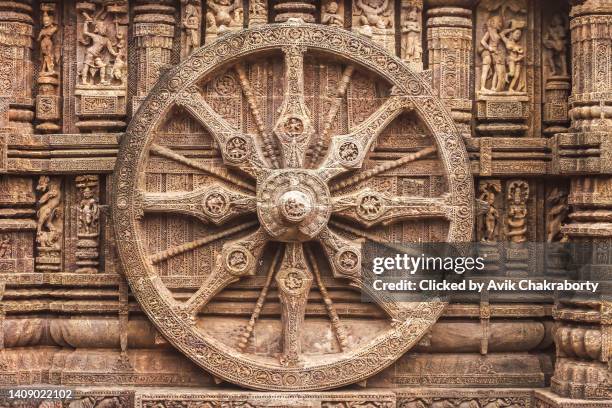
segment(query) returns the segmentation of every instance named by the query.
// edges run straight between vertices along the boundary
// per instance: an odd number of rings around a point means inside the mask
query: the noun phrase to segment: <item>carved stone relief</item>
[[[8,408],[200,408],[212,407],[389,408],[609,408],[612,346],[612,305],[605,299],[585,300],[550,294],[459,293],[452,300],[395,304],[378,293],[366,293],[361,270],[372,262],[367,243],[392,247],[405,242],[474,241],[487,266],[476,278],[515,281],[537,271],[547,279],[567,279],[567,258],[574,242],[591,246],[578,258],[586,266],[579,279],[610,281],[612,184],[611,122],[612,6],[603,0],[534,1],[518,0],[246,0],[13,0],[0,4],[0,386],[53,385],[76,390],[74,400],[34,402],[7,398],[0,388],[0,406]],[[546,243],[546,256],[536,257],[529,247]]]

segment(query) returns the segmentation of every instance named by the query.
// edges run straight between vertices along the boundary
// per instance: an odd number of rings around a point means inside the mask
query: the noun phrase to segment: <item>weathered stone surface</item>
[[[0,386],[76,386],[77,401],[0,401],[0,407],[93,408],[307,407],[320,408],[556,408],[612,406],[612,305],[609,299],[534,293],[465,295],[452,300],[390,304],[377,292],[365,303],[360,292],[367,288],[360,270],[369,257],[364,241],[378,244],[477,241],[486,262],[486,278],[515,280],[533,274],[550,280],[570,277],[564,262],[567,242],[587,244],[591,250],[574,254],[586,265],[579,279],[612,282],[612,5],[609,0],[530,1],[526,0],[160,0],[18,0],[0,3]],[[550,250],[540,259],[529,250],[531,242],[548,242]]]

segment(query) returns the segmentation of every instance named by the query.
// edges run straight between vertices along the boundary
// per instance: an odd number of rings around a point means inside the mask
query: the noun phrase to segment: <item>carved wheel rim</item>
[[[308,292],[314,281],[312,259],[302,245],[307,241],[319,241],[329,261],[333,277],[367,289],[361,278],[361,244],[334,232],[329,225],[330,214],[337,210],[350,211],[366,226],[386,221],[395,216],[387,208],[400,208],[400,217],[415,215],[441,216],[449,221],[447,242],[470,242],[473,222],[473,190],[466,150],[451,118],[425,82],[398,59],[371,41],[339,29],[307,24],[275,24],[230,34],[196,51],[185,61],[162,78],[146,99],[132,121],[122,142],[115,171],[113,211],[119,252],[127,279],[140,305],[167,340],[196,363],[217,377],[249,388],[267,390],[321,390],[358,382],[385,368],[413,346],[436,321],[447,304],[443,301],[391,303],[378,293],[369,293],[393,322],[390,328],[357,349],[344,350],[323,360],[304,361],[300,354],[299,333]],[[187,302],[177,302],[161,281],[153,265],[161,259],[188,248],[192,243],[153,256],[147,252],[140,237],[143,212],[168,204],[168,198],[141,192],[144,169],[149,154],[155,154],[199,169],[203,166],[153,142],[152,135],[160,120],[175,105],[179,105],[201,121],[220,147],[225,165],[241,171],[255,181],[249,185],[244,179],[225,175],[222,183],[173,197],[172,207],[184,213],[200,208],[196,218],[221,226],[235,212],[257,212],[260,225],[252,233],[225,243],[202,287]],[[436,199],[404,200],[362,190],[356,195],[335,196],[329,193],[334,177],[360,168],[377,135],[395,118],[406,111],[413,111],[427,127],[434,140],[439,158],[446,175],[448,194]],[[285,252],[279,259],[279,267],[275,277],[283,316],[283,350],[277,362],[261,361],[240,350],[221,343],[195,326],[194,317],[209,300],[225,286],[253,273],[267,241],[284,241]],[[313,131],[304,99],[302,78],[303,56],[306,51],[333,55],[383,78],[393,86],[391,95],[381,107],[348,134],[332,136],[326,153],[316,168],[306,169],[304,152],[312,140]],[[285,62],[285,94],[278,120],[271,132],[275,137],[279,168],[274,168],[272,156],[265,154],[261,135],[246,134],[233,128],[210,107],[199,92],[196,82],[221,66],[232,64],[251,54],[277,49],[283,51]],[[281,194],[276,194],[271,186],[281,188]],[[266,211],[274,207],[280,211]]]

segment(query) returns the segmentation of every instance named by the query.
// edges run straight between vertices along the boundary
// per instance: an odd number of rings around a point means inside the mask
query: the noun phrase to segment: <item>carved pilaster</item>
[[[32,6],[30,0],[18,0],[10,2],[1,2],[0,7],[0,129],[17,133],[33,133],[32,121],[33,117],[32,78],[33,66],[32,62],[33,32]]]
[[[77,18],[77,67],[78,73],[75,88],[77,127],[81,132],[103,131],[113,131],[123,129],[126,125],[125,119],[127,112],[126,105],[128,72],[127,67],[128,5],[127,0],[108,2],[97,2],[81,1],[76,4]]]
[[[302,0],[298,1],[284,0],[273,1],[274,21],[277,22],[286,22],[290,19],[295,18],[301,19],[306,22],[315,22],[316,6],[314,0]]]
[[[136,62],[137,62],[135,95],[132,102],[132,112],[136,111],[141,103],[160,77],[161,71],[171,63],[171,56],[175,31],[175,15],[176,10],[172,1],[161,1],[155,2],[147,0],[140,0],[134,8],[134,28],[133,33],[135,42]],[[182,41],[187,42],[186,36],[182,35]]]
[[[447,104],[461,133],[466,136],[470,136],[470,123],[472,115],[471,87],[471,67],[473,50],[472,41],[472,13],[471,8],[474,2],[470,0],[459,2],[453,2],[462,6],[448,7],[444,1],[429,1],[430,8],[427,13],[427,47],[429,54],[429,67],[432,71],[434,89]]]
[[[59,19],[61,15],[60,10],[60,4],[49,2],[40,3],[41,25],[37,40],[40,49],[39,53],[38,92],[36,99],[36,116],[38,122],[36,129],[44,133],[58,132],[61,128],[59,124],[60,117],[61,61],[61,35],[59,29],[60,24]]]
[[[370,38],[374,41],[379,43],[387,49],[390,53],[395,54],[395,33],[394,16],[395,10],[393,1],[387,0],[355,0],[353,3],[352,30]]]
[[[598,281],[602,287],[596,294],[586,297],[582,293],[570,298],[561,297],[553,312],[559,326],[556,332],[557,360],[551,383],[551,390],[562,396],[573,398],[612,398],[612,386],[610,382],[612,366],[612,346],[610,326],[610,283],[612,279],[612,225],[609,220],[612,207],[612,176],[585,175],[571,180],[569,203],[572,207],[570,222],[561,228],[561,232],[569,237],[576,248],[574,257],[579,265],[584,265],[579,271],[578,279]],[[602,141],[609,138],[612,127],[612,16],[612,2],[599,0],[573,1],[570,13],[570,21],[572,56],[572,95],[569,100],[571,124],[569,136],[581,141],[600,136]],[[610,154],[607,144],[603,142],[601,156],[604,161],[609,160]]]

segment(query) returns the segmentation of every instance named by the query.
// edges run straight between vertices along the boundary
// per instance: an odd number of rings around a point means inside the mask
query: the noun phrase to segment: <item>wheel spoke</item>
[[[192,216],[204,222],[219,225],[240,215],[252,213],[256,210],[256,200],[254,196],[243,194],[237,191],[229,189],[216,183],[209,186],[186,192],[154,193],[147,192],[141,194],[143,212],[164,213],[174,213]]]
[[[331,186],[329,190],[333,193],[346,188],[367,180],[371,178],[402,166],[408,163],[430,155],[437,151],[436,147],[431,146],[422,149],[414,153],[411,153],[391,162],[386,162],[341,181]]]
[[[409,97],[393,95],[369,117],[360,124],[350,134],[334,136],[331,141],[327,154],[322,164],[318,170],[319,175],[325,180],[329,180],[347,171],[361,167],[367,153],[378,136],[391,122],[403,112],[412,108],[412,103]]]
[[[337,215],[357,222],[364,226],[369,227],[379,224],[386,225],[408,219],[439,218],[449,219],[451,214],[450,195],[434,198],[414,196],[393,196],[367,188],[351,194],[333,198],[333,210]]]
[[[152,264],[157,264],[173,257],[196,249],[202,246],[230,236],[246,230],[259,224],[256,220],[252,222],[248,222],[228,229],[221,232],[208,235],[202,238],[160,251],[149,258]]]
[[[255,324],[260,314],[265,302],[271,283],[274,273],[280,259],[281,249],[279,248],[276,252],[273,260],[270,265],[266,278],[266,280],[258,298],[248,323],[244,331],[241,335],[238,344],[239,351],[244,351],[248,344],[254,330]]]
[[[238,63],[235,68],[237,74],[244,94],[246,98],[252,115],[255,120],[258,132],[263,142],[263,151],[264,155],[270,162],[274,168],[279,168],[280,164],[277,156],[277,152],[274,141],[270,133],[266,130],[259,106],[256,99],[244,65]]]
[[[206,173],[228,182],[238,187],[251,191],[255,191],[255,189],[252,185],[241,180],[231,175],[221,171],[217,168],[212,166],[203,164],[195,160],[186,157],[166,147],[154,144],[150,148],[152,153],[175,161]]]
[[[228,165],[238,168],[256,179],[260,179],[269,167],[265,162],[254,139],[251,135],[243,133],[236,129],[217,113],[206,101],[197,88],[192,87],[180,94],[176,99],[176,103],[185,109],[195,117],[211,134],[220,148],[224,162]]]
[[[303,80],[304,72],[303,64],[305,48],[298,46],[290,46],[283,48],[285,63],[284,86],[284,96],[279,117],[274,127],[274,132],[281,148],[284,166],[290,168],[298,168],[303,166],[307,146],[314,132],[314,128],[311,121],[309,112],[304,99],[304,84]]]
[[[307,254],[315,276],[317,285],[323,299],[331,324],[332,329],[338,342],[341,351],[345,351],[349,345],[345,328],[341,322],[332,300],[328,293],[321,276],[320,270],[319,270],[316,259],[310,249]]]
[[[277,274],[276,279],[281,306],[283,350],[280,360],[281,365],[294,366],[298,364],[301,356],[301,335],[303,331],[303,326],[308,295],[313,281],[313,277],[305,258],[303,244],[299,243],[287,243],[280,269]]]
[[[326,142],[329,136],[329,132],[331,128],[332,122],[335,118],[340,107],[349,84],[355,68],[354,65],[348,65],[344,70],[336,91],[336,95],[331,104],[324,123],[323,124],[321,132],[314,145],[311,146],[310,165],[309,167],[316,164],[324,150]]]
[[[268,241],[268,237],[261,227],[257,231],[237,240],[228,242],[224,244],[221,252],[216,258],[214,267],[206,278],[197,292],[186,302],[180,306],[181,311],[194,320],[198,313],[214,296],[231,283],[238,281],[241,277],[254,275],[256,271],[256,264],[262,253],[265,245]]]

